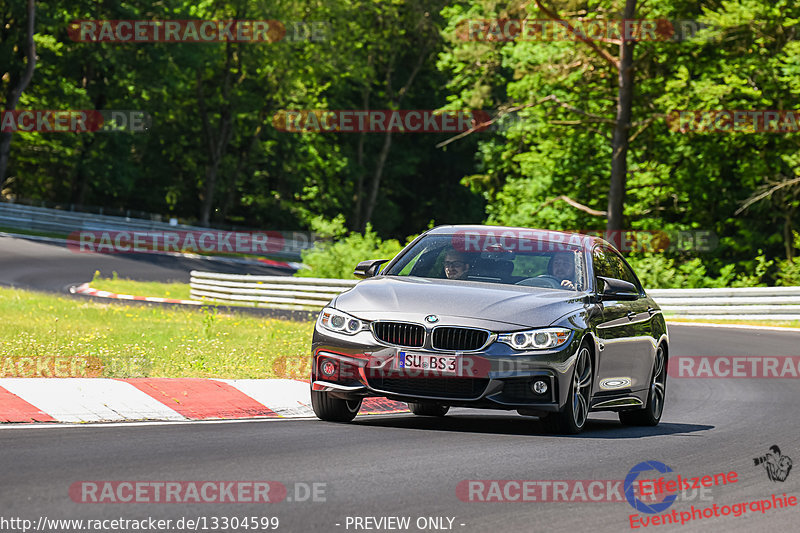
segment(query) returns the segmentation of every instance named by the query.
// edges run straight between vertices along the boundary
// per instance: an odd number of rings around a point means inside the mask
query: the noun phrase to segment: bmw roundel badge
[[[425,319],[427,322],[432,324],[435,323],[439,321],[439,317],[436,315],[429,315],[425,317]]]

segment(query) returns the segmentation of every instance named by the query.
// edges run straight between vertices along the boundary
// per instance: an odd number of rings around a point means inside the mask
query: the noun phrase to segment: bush
[[[344,219],[341,215],[334,219],[329,221],[319,218],[312,223],[312,228],[319,238],[328,241],[302,253],[302,261],[308,268],[299,270],[295,275],[301,277],[335,278],[340,279],[352,279],[355,266],[362,261],[370,259],[391,259],[404,247],[396,240],[381,240],[368,223],[365,234],[355,232],[348,234],[344,224]],[[410,236],[409,241],[414,238]]]
[[[796,259],[792,261],[784,260],[778,262],[777,285],[786,286],[800,286],[800,260]]]
[[[646,253],[631,255],[626,258],[634,269],[646,289],[675,288],[689,288],[742,287],[761,286],[765,285],[764,278],[773,261],[768,261],[759,249],[759,254],[754,260],[753,274],[736,274],[734,264],[728,264],[721,268],[718,277],[708,276],[706,268],[701,259],[697,257],[681,262],[664,254],[652,253]]]
[[[777,280],[777,285],[788,286],[800,286],[800,261],[796,258],[793,260],[784,260],[778,261],[778,270],[776,274]],[[794,240],[793,245],[796,250],[800,248],[800,233],[794,232]]]
[[[706,286],[706,269],[699,258],[676,264],[675,260],[662,254],[654,253],[645,253],[630,256],[626,258],[633,268],[645,288],[693,288]]]

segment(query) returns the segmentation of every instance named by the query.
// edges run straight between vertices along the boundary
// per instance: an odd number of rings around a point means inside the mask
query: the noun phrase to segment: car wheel
[[[313,410],[318,418],[325,421],[340,422],[349,422],[354,419],[361,407],[362,400],[344,400],[330,396],[329,393],[322,391],[315,391],[311,390],[311,401]]]
[[[545,422],[553,432],[565,434],[578,434],[584,426],[588,417],[593,374],[591,354],[587,345],[583,343],[578,352],[574,368],[567,401],[563,410],[557,413],[553,413],[544,418]]]
[[[667,366],[666,354],[663,346],[659,346],[656,353],[653,373],[646,405],[644,409],[621,411],[619,415],[620,422],[625,425],[642,426],[654,426],[659,423],[663,410],[666,390]]]
[[[437,404],[424,403],[408,402],[409,408],[413,414],[421,416],[436,416],[441,417],[446,415],[449,410],[449,406]]]

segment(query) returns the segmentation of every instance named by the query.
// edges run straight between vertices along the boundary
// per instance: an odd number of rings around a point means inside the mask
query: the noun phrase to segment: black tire
[[[663,411],[666,390],[667,368],[667,353],[661,344],[657,350],[646,406],[642,409],[623,411],[619,413],[620,422],[624,425],[635,426],[656,426],[660,421]]]
[[[446,415],[449,410],[449,406],[437,404],[425,403],[408,402],[409,408],[413,414],[421,416],[434,416],[441,417]]]
[[[584,342],[579,349],[575,364],[565,407],[561,411],[547,415],[543,420],[551,432],[561,434],[577,434],[582,430],[588,417],[591,394],[591,386],[593,378],[592,358],[588,345]]]
[[[345,400],[333,397],[329,393],[322,391],[315,391],[311,390],[311,401],[313,410],[318,418],[325,421],[338,422],[349,422],[354,419],[361,407],[362,400]]]

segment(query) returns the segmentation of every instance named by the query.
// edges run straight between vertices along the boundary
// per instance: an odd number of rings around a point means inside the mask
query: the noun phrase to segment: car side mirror
[[[613,300],[628,301],[637,300],[640,296],[640,295],[635,285],[629,282],[619,279],[601,276],[598,276],[597,279],[602,280],[604,285],[601,295],[603,300]]]
[[[382,259],[378,260],[369,260],[360,262],[355,268],[353,274],[357,277],[363,279],[375,276],[380,272],[380,266],[390,260],[387,259]]]

